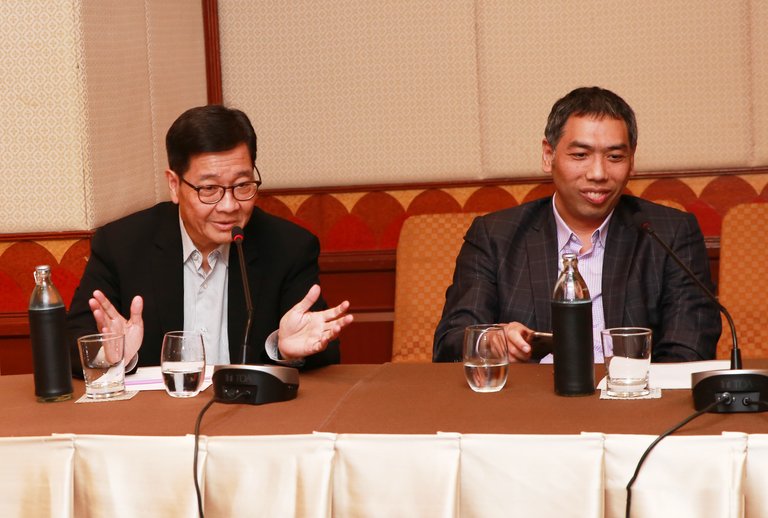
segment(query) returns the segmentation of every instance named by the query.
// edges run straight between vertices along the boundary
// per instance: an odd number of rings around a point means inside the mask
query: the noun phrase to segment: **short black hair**
[[[609,90],[595,86],[577,88],[569,93],[554,104],[549,115],[545,131],[545,139],[555,149],[561,138],[566,122],[572,116],[594,116],[598,118],[605,117],[622,120],[626,123],[630,147],[632,150],[636,149],[638,129],[634,111],[621,97]]]
[[[227,108],[221,105],[207,105],[189,109],[179,116],[171,126],[166,135],[166,146],[169,168],[181,177],[188,170],[191,158],[202,153],[229,151],[243,143],[247,144],[250,154],[251,162],[255,166],[257,148],[255,131],[247,115],[240,110]]]

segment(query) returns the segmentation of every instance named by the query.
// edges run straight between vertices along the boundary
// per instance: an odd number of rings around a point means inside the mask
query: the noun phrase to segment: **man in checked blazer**
[[[532,340],[534,331],[551,331],[550,303],[563,252],[576,253],[592,299],[596,362],[602,362],[599,329],[628,326],[649,327],[653,333],[652,361],[660,362],[687,361],[713,359],[722,324],[716,307],[652,237],[639,230],[639,223],[648,222],[662,240],[666,241],[704,284],[711,288],[708,260],[702,234],[693,215],[621,193],[633,171],[638,129],[632,108],[615,93],[596,87],[576,89],[555,103],[549,116],[542,145],[542,171],[552,175],[556,195],[476,218],[468,231],[457,260],[452,285],[448,288],[442,318],[435,331],[433,361],[461,361],[464,327],[480,323],[503,323],[507,332],[509,361],[532,361]]]

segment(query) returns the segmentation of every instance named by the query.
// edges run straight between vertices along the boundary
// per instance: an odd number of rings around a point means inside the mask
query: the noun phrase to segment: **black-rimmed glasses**
[[[234,198],[239,201],[248,201],[255,197],[262,182],[258,169],[254,166],[254,172],[257,179],[256,180],[239,183],[231,186],[213,185],[207,185],[197,186],[190,183],[180,176],[179,179],[185,184],[196,191],[200,201],[205,204],[216,204],[223,198],[227,190],[231,190]]]

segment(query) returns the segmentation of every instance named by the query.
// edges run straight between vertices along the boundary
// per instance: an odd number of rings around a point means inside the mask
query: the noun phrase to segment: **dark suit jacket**
[[[76,337],[97,332],[88,301],[95,289],[102,290],[124,317],[128,318],[131,299],[138,294],[144,298],[144,338],[139,354],[139,366],[159,365],[162,340],[165,332],[183,329],[183,257],[178,206],[169,202],[164,202],[106,225],[97,231],[92,240],[91,255],[67,316],[67,321],[75,373],[79,370],[80,362],[77,354]],[[311,286],[318,281],[318,266],[319,244],[316,237],[301,227],[255,208],[250,220],[244,229],[243,251],[255,310],[249,339],[250,345],[247,363],[272,363],[264,349],[264,341],[269,334],[277,329],[282,315],[303,298]],[[242,344],[247,316],[237,249],[233,244],[230,249],[228,276],[228,328],[230,359],[231,363],[239,363],[242,356]],[[338,342],[332,342],[325,351],[306,358],[305,368],[340,362]],[[321,298],[312,310],[327,308]]]
[[[688,361],[714,358],[721,327],[718,309],[683,271],[651,237],[638,231],[632,215],[640,211],[643,217],[707,286],[711,286],[708,260],[702,234],[693,215],[626,195],[620,199],[609,224],[604,260],[602,281],[605,327],[636,326],[649,327],[653,332],[653,361]],[[469,324],[517,321],[535,330],[551,331],[550,301],[557,275],[557,236],[551,197],[476,218],[468,231],[457,260],[452,285],[448,288],[442,318],[436,330],[433,349],[433,361],[461,361],[463,329]]]

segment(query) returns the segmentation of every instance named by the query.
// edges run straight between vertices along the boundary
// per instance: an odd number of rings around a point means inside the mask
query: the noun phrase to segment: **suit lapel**
[[[632,214],[633,210],[626,198],[622,197],[612,217],[609,227],[604,258],[602,282],[603,294],[603,304],[606,328],[623,326],[623,317],[626,295],[626,290],[629,273],[635,254],[639,234],[633,223]]]
[[[156,300],[162,329],[183,329],[183,321],[184,317],[183,308],[183,267],[181,267],[183,256],[178,209],[177,205],[169,204],[168,210],[159,223],[154,239],[154,247],[151,253],[152,274],[154,291],[154,300]]]
[[[530,276],[531,289],[534,299],[535,325],[538,330],[551,330],[551,298],[557,274],[557,239],[551,202],[543,206],[537,219],[534,220],[531,226],[531,232],[526,233],[526,242],[528,265]]]

